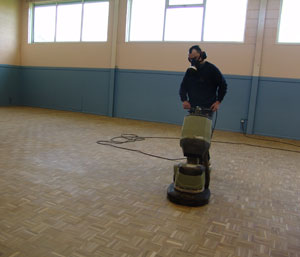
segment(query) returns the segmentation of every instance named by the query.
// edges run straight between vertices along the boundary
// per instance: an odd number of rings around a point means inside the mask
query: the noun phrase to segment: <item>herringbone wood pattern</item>
[[[172,179],[173,162],[96,144],[98,139],[107,139],[125,133],[133,133],[143,136],[157,136],[180,137],[180,126],[113,118],[77,113],[25,107],[0,107],[0,256],[59,257],[85,257],[90,256],[113,257],[117,256],[124,257],[134,256],[141,257],[231,257],[271,256],[296,257],[300,255],[300,154],[296,153],[239,145],[212,143],[211,151],[213,167],[211,181],[211,201],[207,206],[194,208],[173,205],[166,198],[166,190]],[[178,140],[148,139],[140,142],[129,143],[124,146],[170,158],[180,158],[182,155]],[[249,143],[295,150],[300,148],[275,143],[249,139],[238,133],[215,131],[214,140]],[[300,143],[295,141],[280,140],[286,142]]]

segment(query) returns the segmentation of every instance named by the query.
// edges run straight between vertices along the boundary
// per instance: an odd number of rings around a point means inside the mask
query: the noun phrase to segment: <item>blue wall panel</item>
[[[103,115],[107,115],[108,105],[109,75],[109,69],[88,69],[58,68],[24,67],[21,72],[22,86],[21,90],[23,105],[57,109],[64,110],[78,111]]]
[[[184,73],[174,72],[135,71],[133,70],[118,70],[116,78],[114,115],[118,117],[178,124],[182,124],[183,119],[187,112],[182,109],[182,105],[179,96],[179,89]],[[251,78],[236,76],[227,76],[226,80],[228,84],[228,93],[225,98],[218,115],[217,125],[217,129],[236,131],[241,131],[240,122],[240,118],[247,118],[249,95],[251,83]]]
[[[223,101],[220,106],[218,113],[216,129],[232,131],[241,132],[242,130],[240,122],[241,119],[247,119],[249,102],[249,97],[251,86],[251,77],[248,77],[227,75],[225,78],[228,85],[228,89]]]
[[[118,70],[116,76],[114,110],[114,116],[118,117],[161,122],[178,124],[182,123],[185,111],[181,107],[181,103],[178,96],[179,86],[183,76],[183,73],[169,72],[140,71],[128,70]]]
[[[4,65],[0,65],[0,106],[16,105],[20,105],[20,94],[19,89],[20,75],[19,77],[20,72],[20,68],[17,66]]]
[[[67,68],[23,67],[0,65],[0,105],[22,105],[83,112],[104,115],[112,115],[117,117],[182,125],[184,116],[188,113],[182,107],[178,92],[184,73],[180,72],[133,70],[116,69],[112,74],[112,69]],[[225,75],[228,86],[228,91],[218,113],[217,129],[230,131],[241,132],[240,120],[253,116],[253,134],[272,136],[296,139],[300,139],[300,119],[298,103],[298,98],[300,94],[300,80],[292,79],[268,78],[254,78],[257,83],[257,94],[253,102],[255,107],[253,112],[249,108],[252,81],[251,77],[245,76]],[[113,91],[114,95],[110,95]]]
[[[284,79],[260,78],[259,84],[254,125],[254,134],[266,135],[269,136],[282,137],[296,139],[300,140],[300,116],[299,112],[300,80]]]

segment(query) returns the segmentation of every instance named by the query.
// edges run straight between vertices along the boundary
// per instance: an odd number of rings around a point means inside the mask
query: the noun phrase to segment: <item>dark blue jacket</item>
[[[222,102],[223,99],[227,91],[227,84],[221,72],[216,66],[211,63],[206,61],[206,62],[202,64],[197,66],[197,70],[189,68],[186,72],[180,87],[179,95],[180,94],[181,101],[189,101],[192,107],[201,106],[199,107],[209,108],[213,103],[217,101]]]

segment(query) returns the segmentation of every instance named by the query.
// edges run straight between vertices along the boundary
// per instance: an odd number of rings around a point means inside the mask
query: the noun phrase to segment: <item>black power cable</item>
[[[285,149],[275,147],[271,147],[258,145],[246,143],[233,142],[223,141],[216,141],[212,140],[212,142],[219,143],[227,144],[242,145],[254,147],[269,149],[276,150],[285,151],[289,152],[300,153],[300,151],[295,150]],[[275,142],[282,143],[279,141],[273,141]],[[299,147],[300,147],[300,146],[295,145],[293,146]]]
[[[180,140],[180,138],[178,137],[149,137],[151,136],[145,137],[141,137],[135,134],[121,134],[121,136],[114,137],[109,140],[101,140],[97,141],[97,144],[109,146],[124,150],[126,150],[140,153],[149,156],[165,160],[172,161],[174,161],[183,160],[187,158],[169,158],[151,154],[138,150],[135,149],[118,146],[116,145],[120,144],[129,143],[131,142],[142,141],[146,139],[175,139]],[[233,142],[213,140],[211,142],[224,144],[243,145],[268,149],[284,151],[298,153],[300,153],[300,151],[271,147],[258,145],[246,143]],[[300,145],[278,141],[277,140],[265,139],[253,137],[246,135],[245,130],[244,123],[242,123],[242,128],[244,136],[248,137],[248,138],[274,142],[289,145],[296,147],[300,147]],[[216,115],[212,131],[211,137],[212,137],[216,126],[218,112],[216,110]]]
[[[215,111],[216,115],[214,123],[212,130],[211,138],[212,136],[213,138],[213,134],[215,129],[218,116],[218,112],[216,109],[216,113]]]
[[[114,137],[109,140],[101,140],[97,141],[97,144],[109,146],[120,149],[125,150],[136,152],[149,156],[165,160],[172,161],[177,161],[187,159],[185,158],[169,158],[156,155],[147,153],[139,150],[118,146],[117,145],[133,142],[142,141],[146,139],[152,139],[150,138],[160,139],[180,139],[176,137],[141,137],[135,134],[122,134],[119,136]]]
[[[114,147],[119,149],[131,151],[140,153],[148,156],[157,158],[170,161],[177,161],[187,159],[185,158],[169,158],[156,155],[147,153],[139,150],[118,146],[117,145],[133,142],[142,141],[146,139],[174,139],[178,140],[181,138],[177,137],[156,137],[152,136],[146,137],[141,137],[135,134],[122,134],[119,136],[114,137],[109,140],[99,140],[98,139],[97,144]],[[271,147],[258,145],[246,143],[233,142],[223,141],[213,140],[211,141],[215,143],[228,144],[239,145],[243,145],[268,149],[284,151],[298,153],[300,153],[300,151]],[[273,140],[276,142],[281,143],[285,143],[279,141]],[[295,145],[293,146],[299,147],[300,147],[300,146]]]
[[[149,156],[161,159],[171,161],[175,161],[184,160],[187,158],[169,158],[156,155],[147,153],[139,150],[118,146],[116,145],[127,143],[139,141],[142,141],[146,139],[175,139],[179,140],[181,138],[177,137],[149,137],[151,136],[145,137],[141,137],[135,134],[122,134],[119,136],[114,137],[109,140],[99,140],[98,139],[97,144],[109,146],[120,149],[125,150],[136,152]],[[213,128],[212,127],[212,132],[211,136],[213,136],[213,133],[215,129],[217,120],[217,112],[216,110],[216,115]]]
[[[243,134],[246,137],[251,139],[255,139],[265,141],[280,143],[282,144],[289,145],[297,147],[300,147],[300,145],[298,145],[291,143],[284,142],[277,140],[269,139],[261,138],[253,136],[248,136],[250,135],[246,134],[246,129],[244,125],[246,123],[244,122],[242,123],[241,123]]]

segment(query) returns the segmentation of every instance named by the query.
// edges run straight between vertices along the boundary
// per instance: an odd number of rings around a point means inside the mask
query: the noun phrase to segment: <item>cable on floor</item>
[[[294,146],[296,147],[300,147],[300,145],[297,145],[292,143],[284,142],[277,140],[270,139],[260,138],[255,136],[251,136],[247,134],[246,133],[246,129],[244,125],[244,123],[241,124],[242,127],[243,135],[248,138],[253,139],[255,139],[265,141],[280,143],[282,144]]]
[[[146,139],[152,139],[150,138],[161,139],[180,139],[176,137],[141,137],[135,134],[122,134],[119,136],[114,137],[109,140],[101,140],[97,141],[97,144],[109,146],[120,149],[125,150],[136,152],[149,156],[161,159],[171,161],[175,161],[184,160],[187,158],[169,158],[156,155],[147,153],[142,151],[130,148],[118,146],[117,145],[133,142],[142,141]]]
[[[142,137],[135,134],[122,134],[119,136],[114,137],[109,140],[99,140],[95,143],[102,145],[109,146],[120,149],[135,152],[146,155],[148,156],[157,158],[170,161],[177,161],[187,159],[185,158],[169,158],[152,154],[148,153],[138,150],[130,148],[119,146],[117,145],[119,145],[132,142],[143,141],[146,139],[173,139],[180,140],[180,138],[178,137],[160,137],[154,136]],[[212,140],[211,142],[224,144],[241,145],[268,149],[284,151],[289,152],[300,153],[300,151],[285,149],[274,147],[263,146],[259,145],[246,143],[232,142],[226,141]],[[274,140],[274,141],[275,142],[284,144],[286,142],[282,142]],[[300,147],[300,146],[291,144],[294,146],[299,147]],[[268,141],[273,141],[273,140],[265,140]]]

